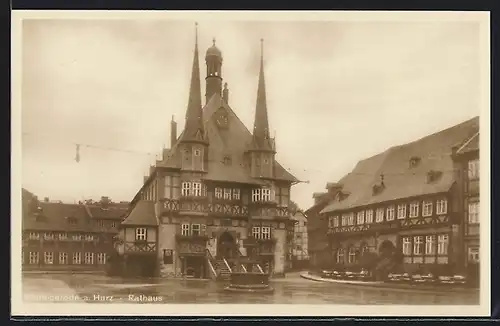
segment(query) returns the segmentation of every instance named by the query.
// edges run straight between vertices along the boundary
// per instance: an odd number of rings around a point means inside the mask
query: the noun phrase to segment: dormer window
[[[417,167],[421,160],[421,158],[417,156],[413,156],[412,158],[411,156],[409,163],[409,167],[412,168]]]
[[[436,181],[442,176],[442,172],[440,171],[436,171],[432,170],[427,173],[427,183],[431,183]]]

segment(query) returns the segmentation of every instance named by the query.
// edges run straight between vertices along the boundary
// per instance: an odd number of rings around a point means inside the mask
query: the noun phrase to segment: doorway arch
[[[382,257],[389,257],[393,255],[395,253],[396,249],[396,248],[392,241],[388,240],[385,240],[380,244],[379,249],[379,255]]]
[[[218,237],[217,244],[217,257],[222,258],[232,258],[235,244],[236,244],[235,239],[231,233],[227,231],[225,231]]]

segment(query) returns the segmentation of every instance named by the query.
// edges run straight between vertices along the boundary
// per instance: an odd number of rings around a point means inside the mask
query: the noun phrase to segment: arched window
[[[344,249],[342,248],[338,248],[337,251],[337,263],[342,264],[344,263]]]
[[[349,247],[348,256],[348,262],[351,264],[356,262],[357,256],[356,248],[354,246],[350,246],[352,247]]]

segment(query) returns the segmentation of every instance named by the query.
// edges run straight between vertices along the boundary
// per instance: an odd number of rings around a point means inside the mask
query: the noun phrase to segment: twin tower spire
[[[188,102],[185,120],[186,118],[185,128],[180,140],[186,142],[196,142],[208,144],[208,139],[204,124],[202,101],[198,43],[197,23],[195,23],[195,44]],[[261,39],[261,48],[260,69],[257,94],[255,117],[252,142],[251,147],[254,150],[273,150],[273,145],[270,138],[267,107],[263,59],[263,39]],[[222,79],[221,72],[222,56],[219,50],[215,46],[215,39],[214,44],[207,52],[207,102],[212,95],[216,92],[220,94]]]

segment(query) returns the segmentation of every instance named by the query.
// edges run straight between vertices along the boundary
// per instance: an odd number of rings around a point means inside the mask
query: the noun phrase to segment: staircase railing
[[[206,255],[209,266],[212,273],[215,279],[216,278],[218,277],[218,275],[215,269],[214,264],[215,260],[214,258],[208,249],[206,249]]]
[[[264,272],[260,265],[261,264],[256,264],[256,265],[259,270],[261,274],[264,274]]]
[[[241,258],[244,257],[245,257],[241,252],[241,251],[238,245],[235,242],[234,248],[237,255],[237,266],[238,264],[245,273],[247,273],[248,272],[246,267],[245,267],[243,263],[241,263]]]
[[[225,258],[223,258],[223,260],[226,266],[230,273],[232,273],[232,270],[230,266]]]

